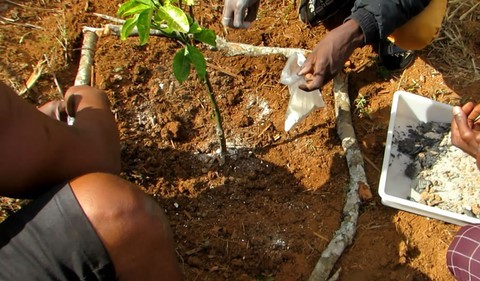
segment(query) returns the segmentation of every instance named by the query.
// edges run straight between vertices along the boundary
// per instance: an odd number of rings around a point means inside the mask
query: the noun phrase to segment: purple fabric
[[[454,238],[448,249],[446,259],[447,257],[447,266],[456,279],[460,281],[466,280],[473,281],[480,281],[480,225],[466,225],[460,229]]]

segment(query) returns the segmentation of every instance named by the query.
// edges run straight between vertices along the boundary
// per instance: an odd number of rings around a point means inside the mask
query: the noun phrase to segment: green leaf
[[[146,5],[150,7],[154,7],[154,5],[153,1],[149,0],[135,0],[135,1]]]
[[[175,55],[173,59],[173,72],[176,79],[181,83],[182,83],[188,78],[190,71],[190,67],[191,61],[187,51],[184,47],[175,54]]]
[[[121,17],[127,17],[136,14],[138,14],[142,12],[151,8],[149,5],[147,5],[134,1],[136,0],[132,0],[130,1],[125,3],[121,6],[117,12],[117,15]]]
[[[186,0],[186,4],[189,6],[194,6],[195,5],[194,0]]]
[[[172,4],[176,4],[176,6],[179,6],[179,2],[181,1],[177,0],[163,0],[163,2],[162,2],[164,6],[170,5]]]
[[[160,24],[163,20],[159,15],[157,10],[157,14],[156,12],[153,16],[154,23],[156,23]]]
[[[195,34],[201,32],[203,30],[198,23],[198,22],[194,21],[196,22],[194,22],[190,25],[190,29],[189,29],[188,33]]]
[[[150,9],[146,10],[139,14],[137,23],[138,33],[139,33],[140,45],[145,45],[149,41],[151,22],[153,10],[151,7]]]
[[[126,11],[131,9],[138,4],[136,2],[135,0],[131,0],[122,4],[117,11],[117,16],[122,17],[125,12]]]
[[[188,19],[183,10],[179,8],[172,5],[168,5],[159,7],[158,12],[158,17],[166,21],[166,24],[175,31],[186,33],[189,31],[189,24]]]
[[[208,29],[204,29],[199,32],[194,34],[194,39],[201,42],[208,44],[215,47],[216,45],[216,35],[213,30]]]
[[[127,19],[122,26],[121,32],[120,36],[121,40],[126,40],[126,39],[130,34],[134,27],[136,26],[138,18],[138,15],[136,15],[131,18]]]
[[[198,76],[202,81],[205,80],[206,76],[206,63],[205,59],[203,55],[196,47],[191,45],[187,45],[188,55],[190,59],[193,64]]]
[[[169,27],[167,26],[168,27],[159,29],[164,35],[170,38],[177,38],[177,33]]]

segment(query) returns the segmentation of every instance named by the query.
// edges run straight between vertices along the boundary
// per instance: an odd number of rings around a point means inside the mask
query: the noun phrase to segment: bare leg
[[[167,220],[162,210],[155,201],[150,198],[134,185],[114,175],[97,173],[83,176],[71,181],[70,184],[76,197],[106,248],[112,260],[119,280],[181,280],[181,273],[176,258],[173,237]]]

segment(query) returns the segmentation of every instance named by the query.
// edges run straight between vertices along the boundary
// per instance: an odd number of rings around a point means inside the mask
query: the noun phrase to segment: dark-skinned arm
[[[336,75],[342,68],[355,49],[364,45],[364,38],[363,33],[358,23],[354,20],[350,20],[329,32],[314,48],[312,52],[308,56],[302,68],[298,74],[305,76],[305,84],[299,86],[302,90],[309,91],[319,89]]]
[[[333,78],[342,68],[355,49],[368,44],[377,45],[379,41],[385,39],[397,28],[422,11],[428,4],[431,0],[397,0],[393,1],[375,0],[356,0],[351,16],[347,18],[343,24],[329,32],[314,48],[312,52],[307,58],[303,68],[298,74],[305,76],[305,83],[299,86],[302,90],[309,91],[319,89]]]
[[[41,193],[55,184],[61,183],[86,173],[95,172],[120,173],[120,151],[119,136],[115,120],[111,111],[108,99],[103,92],[95,88],[84,86],[70,88],[65,95],[65,99],[69,105],[69,114],[75,116],[75,123],[71,126],[50,117],[49,111],[56,106],[48,105],[44,106],[41,111],[18,96],[11,88],[0,82],[0,148],[2,157],[0,157],[0,195],[15,197],[31,197]]]

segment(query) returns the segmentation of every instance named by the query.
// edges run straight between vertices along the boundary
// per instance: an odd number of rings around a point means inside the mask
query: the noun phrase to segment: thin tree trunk
[[[216,132],[219,139],[220,145],[220,154],[219,165],[223,165],[225,161],[225,156],[227,153],[226,141],[225,137],[222,123],[222,119],[220,111],[218,107],[208,75],[207,74],[205,81],[211,103],[213,109],[216,125]]]

